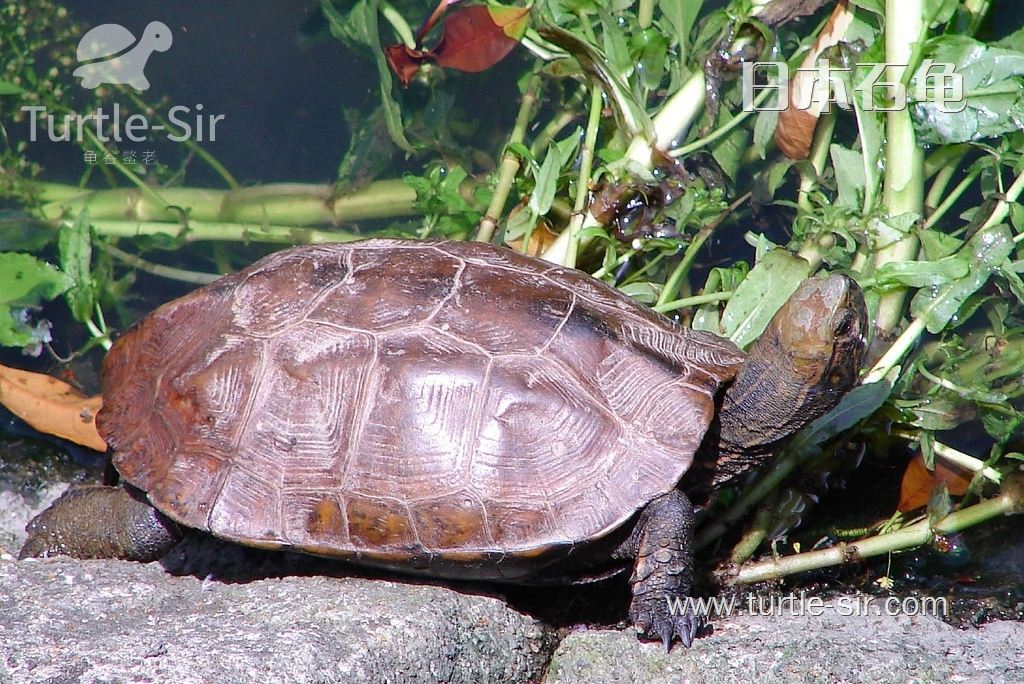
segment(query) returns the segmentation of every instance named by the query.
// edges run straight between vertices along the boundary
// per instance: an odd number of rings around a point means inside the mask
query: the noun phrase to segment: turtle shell
[[[77,58],[78,62],[113,56],[132,46],[136,41],[134,35],[126,28],[118,24],[102,24],[88,31],[79,42],[77,49]]]
[[[621,527],[652,499],[674,488],[690,464],[715,411],[714,398],[722,383],[732,378],[744,356],[733,344],[712,335],[682,328],[585,274],[484,243],[378,239],[348,244],[309,246],[282,251],[158,309],[118,339],[105,360],[99,431],[115,451],[114,464],[128,482],[147,492],[152,504],[176,521],[227,539],[262,547],[283,547],[394,568],[448,576],[523,579],[584,541],[598,539]]]

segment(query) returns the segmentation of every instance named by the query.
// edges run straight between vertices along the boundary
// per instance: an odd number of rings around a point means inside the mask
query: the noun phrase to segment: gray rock
[[[812,615],[807,611],[778,611],[773,615],[737,614],[716,622],[714,635],[696,641],[690,649],[675,648],[667,656],[659,644],[640,644],[629,632],[586,631],[570,634],[560,644],[551,661],[543,684],[599,684],[642,683],[649,684],[726,683],[758,684],[827,682],[832,684],[944,682],[970,684],[999,684],[1024,681],[1024,622],[995,622],[974,630],[958,630],[931,616],[886,615],[880,608],[881,599],[875,598],[866,614],[840,615],[835,601],[824,602],[824,615]]]
[[[555,643],[550,632],[536,621],[510,609],[500,599],[464,594],[440,587],[366,579],[317,576],[273,578],[234,584],[171,574],[161,565],[57,558],[39,561],[0,561],[0,682],[173,682],[177,683],[310,682],[538,682]]]
[[[47,484],[38,490],[27,492],[22,490],[0,487],[0,557],[16,556],[26,537],[25,527],[32,518],[47,507],[67,489],[67,483]]]

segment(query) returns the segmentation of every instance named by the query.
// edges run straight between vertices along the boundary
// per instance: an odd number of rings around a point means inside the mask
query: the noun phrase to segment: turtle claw
[[[635,621],[635,627],[641,639],[651,641],[661,641],[667,654],[670,650],[672,644],[676,639],[686,648],[690,647],[704,623],[703,619],[688,608],[684,611],[674,615],[665,610],[663,615],[656,614],[652,615],[648,614]]]

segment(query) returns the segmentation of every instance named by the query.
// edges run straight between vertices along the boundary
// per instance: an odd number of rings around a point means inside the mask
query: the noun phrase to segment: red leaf
[[[407,87],[423,63],[429,58],[429,54],[421,51],[413,50],[402,44],[397,44],[384,47],[386,58],[390,67],[399,79],[403,87]]]
[[[908,512],[927,505],[935,488],[940,484],[945,484],[950,494],[956,496],[964,494],[972,478],[971,474],[936,460],[934,472],[928,470],[924,463],[923,457],[919,452],[908,464],[901,483],[900,499],[897,509],[901,512]]]
[[[501,60],[519,43],[513,36],[520,36],[525,29],[529,8],[470,6],[454,11],[446,20],[444,34],[440,42],[432,52],[436,61],[440,66],[453,68],[465,72],[478,72],[486,70]]]

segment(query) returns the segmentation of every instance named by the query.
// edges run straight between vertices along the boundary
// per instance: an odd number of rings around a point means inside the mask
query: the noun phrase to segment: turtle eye
[[[835,328],[834,334],[838,337],[847,336],[851,331],[854,317],[851,312],[845,310]]]

